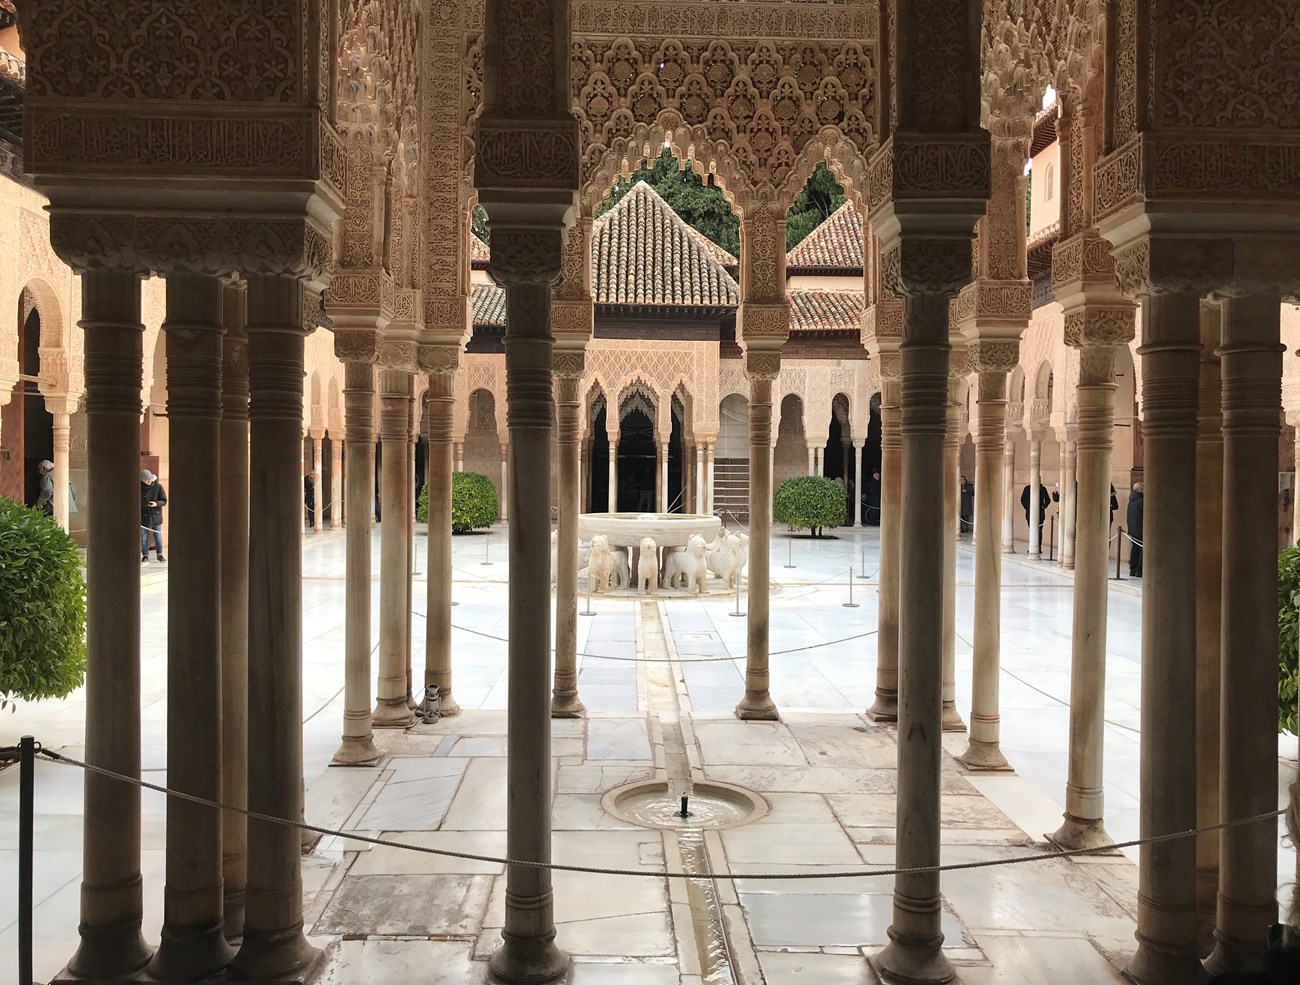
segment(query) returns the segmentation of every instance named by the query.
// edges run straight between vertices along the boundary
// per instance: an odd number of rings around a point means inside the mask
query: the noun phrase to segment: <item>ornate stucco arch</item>
[[[41,369],[37,386],[44,396],[66,396],[70,389],[69,348],[69,326],[57,291],[42,275],[29,276],[20,292],[20,302],[24,292],[28,295],[39,319],[40,335],[37,341]]]

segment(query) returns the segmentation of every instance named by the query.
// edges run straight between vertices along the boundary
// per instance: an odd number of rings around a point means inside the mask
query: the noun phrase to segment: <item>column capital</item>
[[[877,300],[865,310],[861,334],[861,340],[869,355],[875,358],[881,358],[885,352],[896,352],[902,340],[903,330],[903,305],[901,299],[891,296]]]
[[[1010,374],[1020,362],[1020,343],[1018,339],[1008,340],[977,339],[969,345],[969,360],[973,371],[982,375],[991,374]]]
[[[452,379],[459,369],[461,349],[460,345],[426,344],[418,345],[417,362],[420,371],[434,377],[445,376]]]
[[[383,372],[392,371],[409,375],[419,370],[419,344],[413,339],[394,339],[380,338],[376,352],[376,361]]]
[[[1126,345],[1135,338],[1136,308],[1131,304],[1123,303],[1117,305],[1087,304],[1066,311],[1064,318],[1064,338],[1067,345],[1080,349]]]
[[[489,273],[496,283],[503,287],[533,285],[549,287],[557,282],[562,272],[563,260],[563,225],[558,219],[553,225],[493,225],[492,246]]]
[[[746,376],[751,382],[760,381],[772,382],[778,378],[780,371],[780,352],[764,350],[747,350],[744,355],[744,371]]]
[[[1033,313],[1033,285],[1028,279],[997,280],[990,278],[979,278],[962,289],[955,299],[952,311],[953,325],[970,341],[981,338],[1018,340],[1027,328]]]
[[[788,303],[783,300],[778,303],[743,302],[738,312],[737,325],[737,341],[746,352],[753,350],[779,350],[789,336],[790,310]]]
[[[897,238],[882,252],[882,267],[886,287],[901,296],[938,295],[952,297],[971,281],[974,234],[974,223],[966,233],[956,232],[948,236],[924,236],[917,234]]]
[[[553,358],[553,374],[558,378],[569,380],[579,380],[585,374],[585,347],[573,347],[557,346]]]
[[[381,334],[376,328],[362,329],[344,329],[336,324],[333,331],[335,356],[345,363],[363,363],[372,364],[378,361]]]

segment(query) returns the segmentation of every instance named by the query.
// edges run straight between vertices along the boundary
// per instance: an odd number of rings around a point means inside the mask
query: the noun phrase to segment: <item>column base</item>
[[[1194,950],[1194,945],[1186,950],[1176,949],[1144,939],[1139,933],[1137,952],[1123,973],[1125,978],[1136,985],[1203,985],[1210,980],[1210,975],[1202,965]]]
[[[233,959],[235,952],[224,937],[221,924],[199,928],[171,929],[163,926],[160,945],[149,965],[149,977],[162,982],[195,982],[217,976]]]
[[[1060,828],[1055,833],[1044,835],[1050,844],[1061,850],[1080,850],[1108,848],[1113,845],[1113,840],[1105,830],[1103,819],[1084,819],[1073,817],[1067,813]],[[1118,854],[1117,850],[1105,854]]]
[[[381,698],[377,701],[375,709],[372,715],[372,728],[408,728],[415,724],[415,717],[412,711],[408,706],[406,696],[395,698]]]
[[[138,921],[130,924],[81,930],[81,941],[76,952],[66,967],[55,976],[51,984],[94,982],[98,985],[114,985],[138,980],[139,972],[146,967],[152,956],[152,949],[144,942]]]
[[[1002,555],[1013,555],[1016,553],[1014,545],[1004,543],[1002,546]]]
[[[884,985],[944,985],[958,981],[956,970],[942,953],[941,940],[937,945],[916,943],[905,945],[896,940],[877,953],[868,957],[868,962]]]
[[[871,707],[866,710],[866,716],[877,723],[896,723],[898,719],[898,695],[896,690],[883,690],[877,687],[875,700]]]
[[[942,707],[942,732],[967,732],[967,726],[955,707],[955,701],[944,701]]]
[[[460,706],[450,691],[440,694],[439,715],[444,718],[455,717],[461,714],[462,710]]]
[[[510,985],[539,985],[556,981],[566,976],[570,968],[570,957],[554,944],[554,932],[543,938],[526,938],[513,936],[502,930],[503,945],[490,956],[488,964],[493,980]]]
[[[226,978],[228,982],[247,982],[259,985],[308,985],[320,974],[324,964],[324,952],[308,943],[300,927],[289,931],[246,933],[242,945],[228,969]]]
[[[1268,943],[1264,940],[1248,941],[1230,939],[1216,930],[1213,932],[1214,948],[1204,962],[1205,969],[1212,976],[1247,973],[1261,971]],[[1265,923],[1272,923],[1277,919],[1275,910],[1271,915],[1260,914]]]
[[[966,752],[958,760],[969,769],[980,771],[1012,771],[1012,767],[1001,751],[999,743],[970,739]]]
[[[245,905],[246,893],[241,889],[236,891],[227,891],[224,896],[223,907],[224,912],[223,931],[225,938],[236,949],[243,935],[245,916]]]
[[[779,713],[767,690],[759,691],[747,690],[742,700],[736,707],[734,713],[738,719],[746,721],[780,721]]]
[[[381,754],[374,744],[372,733],[362,737],[354,736],[344,736],[339,749],[332,758],[331,765],[344,767],[349,766],[373,766],[380,760]]]
[[[570,719],[586,717],[586,708],[579,698],[577,691],[562,691],[557,689],[553,691],[551,705],[551,717],[555,719]]]

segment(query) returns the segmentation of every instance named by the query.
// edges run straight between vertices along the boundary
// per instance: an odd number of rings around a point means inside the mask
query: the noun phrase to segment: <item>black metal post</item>
[[[34,979],[33,966],[33,864],[34,842],[34,763],[36,744],[32,735],[22,736],[20,747],[20,803],[19,807],[18,938],[19,985],[32,985]]]
[[[1055,547],[1055,525],[1056,517],[1054,514],[1050,519],[1049,546],[1049,561],[1055,561],[1054,551]]]
[[[1116,571],[1115,580],[1123,580],[1121,569],[1122,547],[1125,534],[1122,527],[1118,529],[1116,541],[1117,546],[1116,551]]]

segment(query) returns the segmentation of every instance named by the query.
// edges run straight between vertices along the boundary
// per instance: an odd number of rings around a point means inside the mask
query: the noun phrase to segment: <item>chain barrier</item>
[[[1276,819],[1287,812],[1280,809],[1208,826],[1131,840],[1097,848],[1044,852],[1000,859],[941,865],[877,869],[865,868],[814,873],[766,872],[656,872],[639,869],[607,868],[518,859],[441,849],[365,835],[359,832],[345,831],[274,816],[200,797],[92,765],[57,752],[41,748],[39,754],[55,763],[67,765],[202,806],[241,815],[255,821],[270,823],[367,844],[441,857],[492,864],[588,874],[663,879],[690,879],[800,881],[943,873],[1114,853],[1118,850],[1191,838],[1202,834]]]

